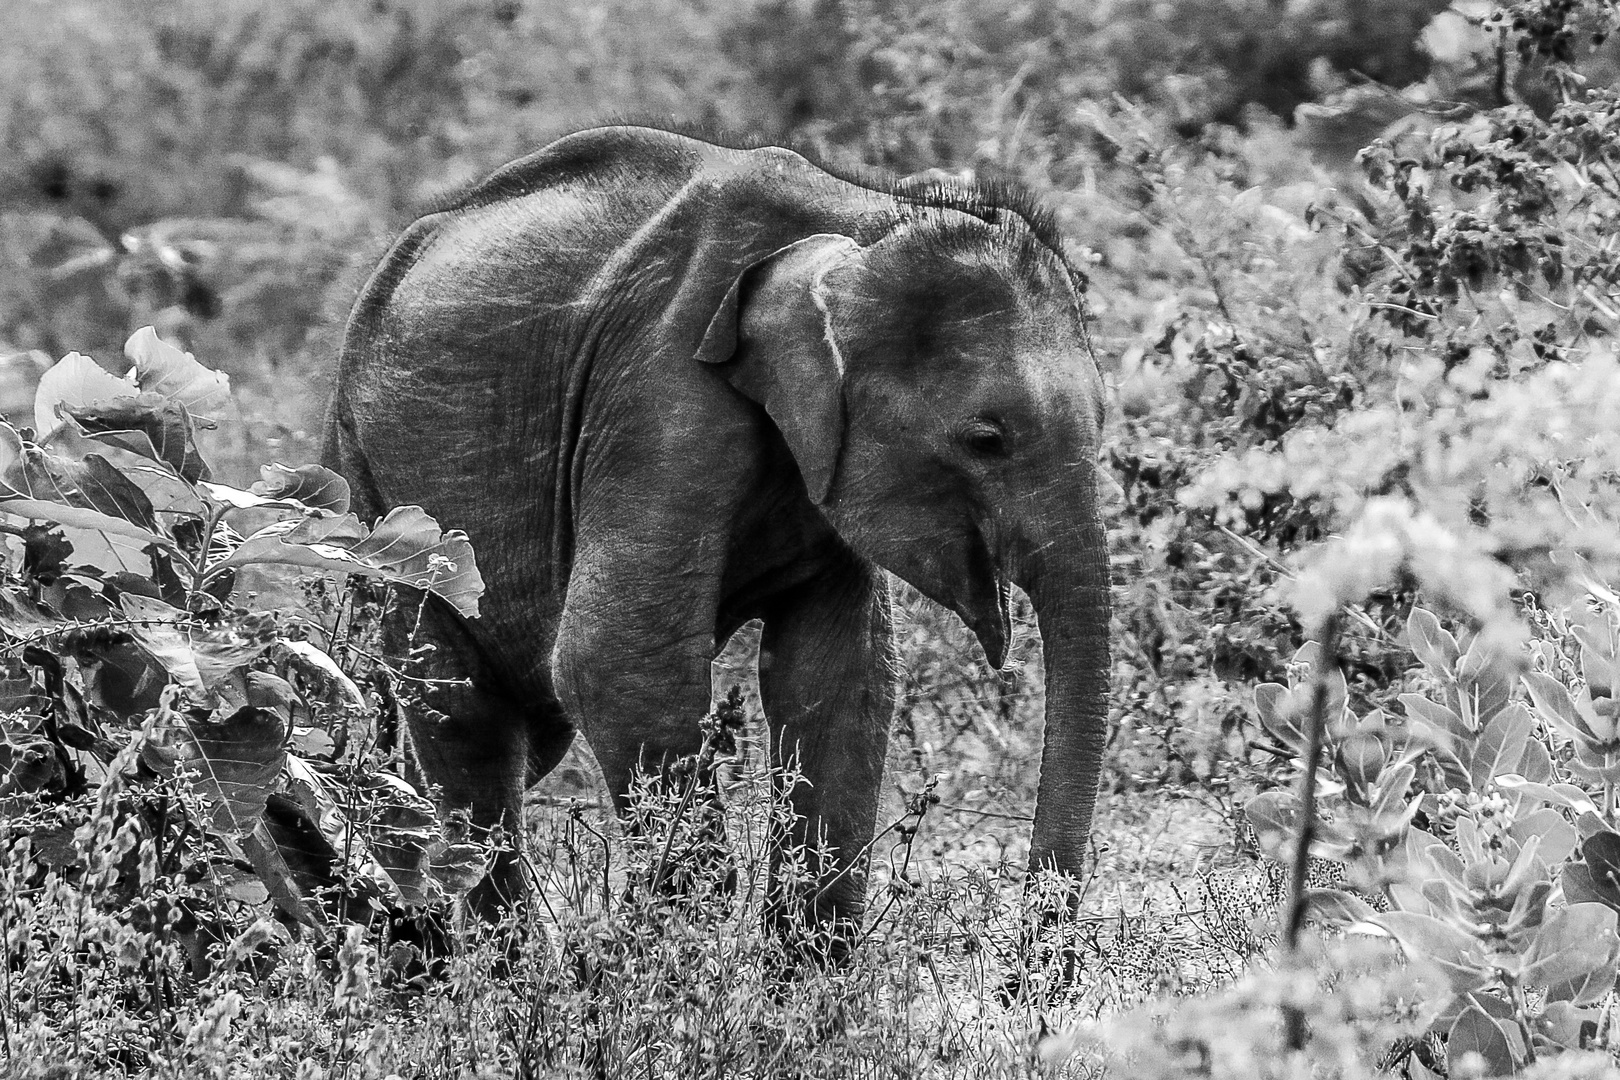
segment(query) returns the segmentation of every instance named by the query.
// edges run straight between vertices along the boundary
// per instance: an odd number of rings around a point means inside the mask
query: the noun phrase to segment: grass
[[[417,949],[410,926],[380,918],[323,936],[288,928],[250,905],[216,894],[204,912],[195,886],[155,871],[158,859],[119,808],[132,796],[112,780],[80,821],[79,860],[65,864],[21,840],[37,834],[20,815],[8,817],[4,926],[11,953],[5,991],[3,1076],[20,1078],[113,1076],[324,1077],[1010,1077],[1091,1074],[1083,1054],[1064,1066],[1042,1058],[1043,1039],[1158,994],[1212,988],[1234,977],[1256,945],[1243,911],[1216,908],[1200,876],[1230,864],[1230,826],[1213,806],[1166,793],[1106,797],[1098,815],[1099,858],[1065,954],[1051,933],[1039,933],[1021,883],[1033,778],[993,754],[1038,739],[1039,665],[1022,639],[1027,669],[1006,695],[969,693],[984,678],[963,637],[931,606],[905,602],[900,635],[912,670],[956,672],[959,681],[933,696],[909,689],[910,722],[894,740],[884,821],[915,827],[888,832],[875,847],[868,921],[842,964],[817,961],[815,944],[765,930],[768,821],[782,814],[755,735],[722,774],[725,851],[704,841],[705,802],[644,790],[641,831],[625,829],[606,811],[587,750],[577,749],[532,795],[529,808],[534,897],[497,928],[464,921],[449,928],[454,947],[436,960]],[[646,888],[669,850],[681,860],[678,896]],[[747,671],[748,645],[739,641],[716,681]],[[915,797],[929,781],[916,765],[936,768],[937,804]],[[979,709],[1002,710],[1003,724],[984,729]],[[163,898],[191,897],[154,918]],[[1076,977],[1066,985],[1057,976],[1070,960]]]

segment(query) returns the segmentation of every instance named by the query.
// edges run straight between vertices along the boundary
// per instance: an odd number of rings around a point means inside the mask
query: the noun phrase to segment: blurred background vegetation
[[[909,171],[930,167],[1017,175],[1042,190],[1062,192],[1076,241],[1103,252],[1117,239],[1137,246],[1130,184],[1112,183],[1111,148],[1088,117],[1120,97],[1146,105],[1175,137],[1218,144],[1237,133],[1290,132],[1297,144],[1270,154],[1269,167],[1308,172],[1307,150],[1322,168],[1343,170],[1363,139],[1410,108],[1393,91],[1429,80],[1449,100],[1481,99],[1493,90],[1449,27],[1445,0],[588,0],[50,0],[13,0],[0,11],[0,352],[84,350],[110,361],[130,329],[152,320],[234,374],[254,420],[308,430],[331,341],[357,277],[416,205],[572,128],[613,117],[665,118],[793,141],[830,158]],[[1136,257],[1108,296],[1104,340],[1113,346],[1141,330],[1146,305],[1126,301],[1156,270]],[[1330,104],[1361,89],[1352,109]]]

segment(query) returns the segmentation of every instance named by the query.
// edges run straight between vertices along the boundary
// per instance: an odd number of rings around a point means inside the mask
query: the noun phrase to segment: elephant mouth
[[[994,574],[994,597],[993,610],[977,612],[966,621],[980,642],[991,668],[999,672],[1005,665],[1012,633],[1010,584],[1002,574],[998,572]]]

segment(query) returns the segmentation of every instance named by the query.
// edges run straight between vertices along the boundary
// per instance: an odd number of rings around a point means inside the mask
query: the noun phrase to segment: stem
[[[1336,610],[1324,620],[1317,661],[1312,668],[1310,712],[1306,718],[1305,770],[1300,782],[1300,823],[1295,847],[1290,880],[1284,946],[1289,957],[1297,960],[1306,910],[1306,884],[1311,846],[1315,835],[1316,779],[1326,723],[1330,688],[1329,671],[1336,669],[1340,613]],[[1294,1050],[1303,1050],[1306,1040],[1304,1013],[1297,1005],[1285,1006],[1288,1047]]]

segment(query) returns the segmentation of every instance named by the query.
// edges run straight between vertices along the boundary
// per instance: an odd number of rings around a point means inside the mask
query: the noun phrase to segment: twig
[[[1317,769],[1322,747],[1330,689],[1329,672],[1336,669],[1340,613],[1337,609],[1324,620],[1317,659],[1312,669],[1310,712],[1306,718],[1305,768],[1300,784],[1300,823],[1295,841],[1284,942],[1286,952],[1291,959],[1298,959],[1300,939],[1306,913],[1306,887],[1311,845],[1314,839]],[[1297,1004],[1284,1005],[1288,1047],[1294,1050],[1303,1050],[1306,1038],[1304,1013]]]

